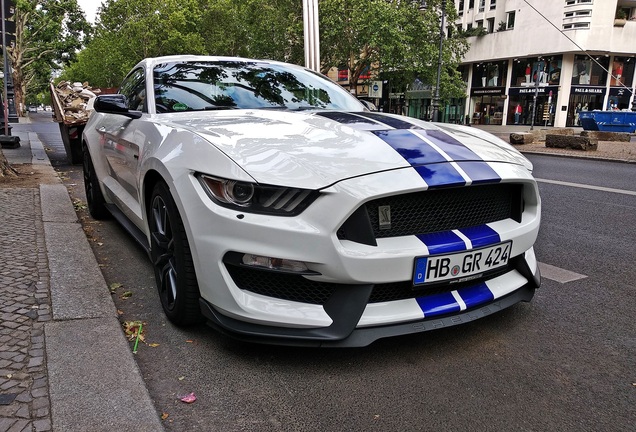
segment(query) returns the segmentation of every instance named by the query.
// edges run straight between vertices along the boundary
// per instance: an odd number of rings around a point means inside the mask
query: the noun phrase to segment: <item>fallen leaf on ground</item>
[[[163,420],[167,419],[169,416],[169,414],[164,412],[163,414],[162,412],[161,419]]]
[[[139,333],[139,340],[145,343],[144,330],[143,328],[140,334],[139,331],[142,326],[142,321],[127,321],[123,323],[123,325],[125,334],[129,341],[134,341],[137,337]]]
[[[181,397],[180,398],[181,401],[189,404],[194,402],[197,400],[196,396],[194,392],[191,393]]]
[[[121,299],[125,299],[129,298],[134,294],[130,291],[127,291],[123,293],[122,294],[120,297]]]
[[[148,346],[151,347],[157,347],[161,344],[157,343],[149,343]]]

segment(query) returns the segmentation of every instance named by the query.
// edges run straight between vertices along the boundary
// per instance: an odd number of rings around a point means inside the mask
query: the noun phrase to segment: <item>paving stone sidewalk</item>
[[[49,277],[40,204],[39,189],[0,189],[0,381],[0,431],[52,431],[49,391],[45,357],[44,323],[51,320],[51,310],[49,294]]]
[[[111,296],[77,217],[65,186],[60,182],[51,166],[42,143],[29,125],[15,125],[13,131],[21,137],[21,148],[2,151],[11,164],[39,165],[39,172],[49,170],[54,182],[21,186],[4,185],[0,189],[0,432],[112,432],[160,432],[163,428],[121,328]]]

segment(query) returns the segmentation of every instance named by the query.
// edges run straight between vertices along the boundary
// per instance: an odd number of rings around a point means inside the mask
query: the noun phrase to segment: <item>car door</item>
[[[104,182],[108,194],[124,214],[138,226],[141,226],[141,207],[140,203],[138,179],[139,159],[145,139],[145,134],[141,131],[145,116],[139,119],[133,119],[118,115],[109,115],[109,121],[101,124],[97,130],[103,136],[101,140],[110,180]],[[146,82],[143,68],[138,68],[131,72],[122,83],[119,93],[126,96],[129,109],[141,111],[147,115],[146,90]]]

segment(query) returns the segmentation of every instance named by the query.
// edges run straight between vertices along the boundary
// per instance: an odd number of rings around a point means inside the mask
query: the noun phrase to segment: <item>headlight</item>
[[[292,216],[301,213],[318,196],[317,192],[305,189],[271,186],[218,178],[201,174],[197,177],[210,197],[219,205],[247,212]]]

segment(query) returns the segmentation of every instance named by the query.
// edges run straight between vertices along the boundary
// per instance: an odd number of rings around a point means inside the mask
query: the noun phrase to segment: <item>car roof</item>
[[[140,61],[136,66],[137,67],[142,66],[151,68],[158,64],[174,62],[215,62],[222,61],[245,62],[254,62],[276,64],[285,64],[281,62],[270,60],[246,58],[241,57],[221,56],[186,55],[169,55],[171,56],[166,56],[147,58]],[[290,65],[294,66],[300,67],[296,65]]]

